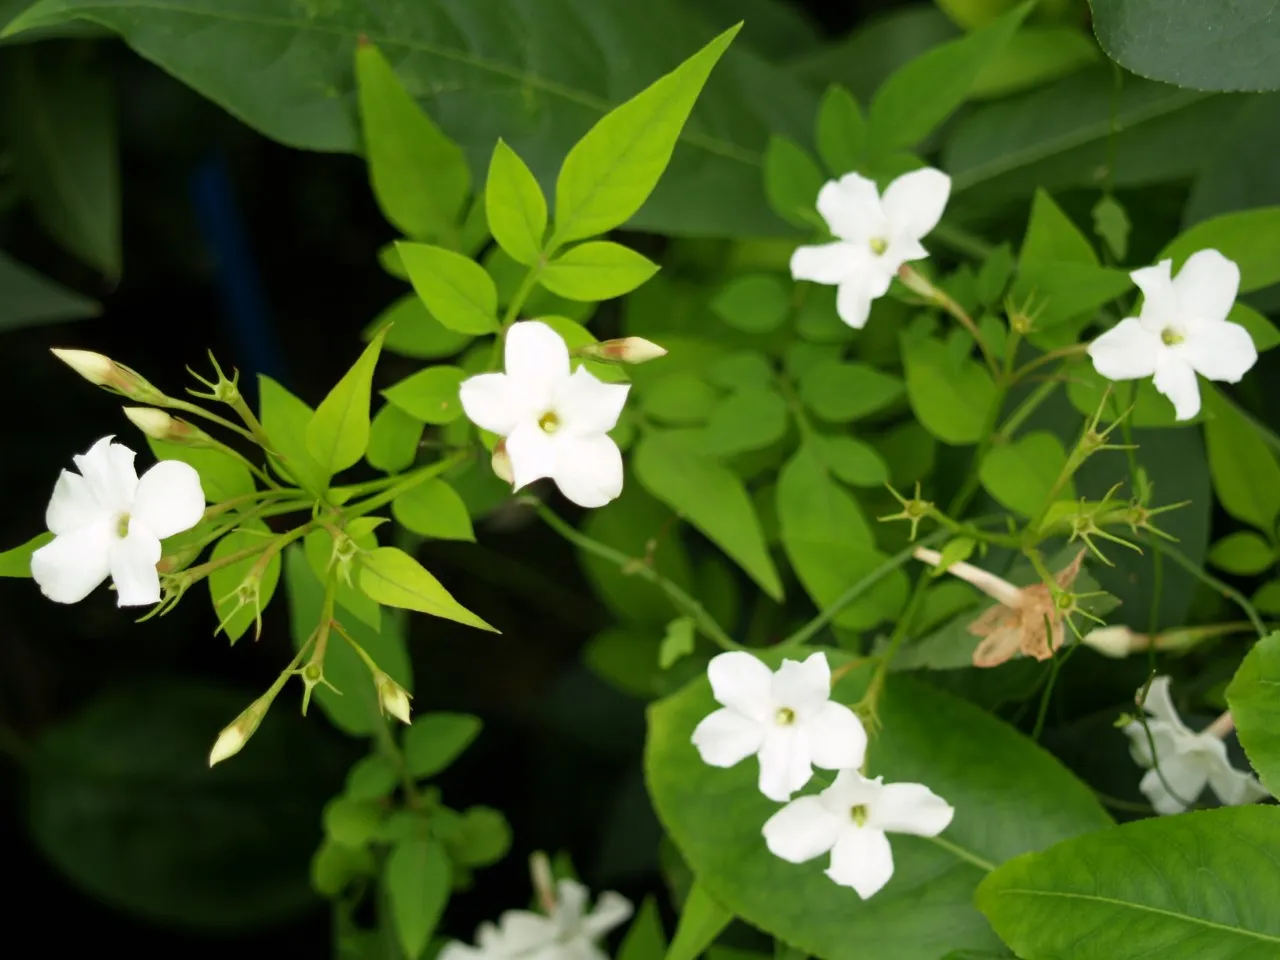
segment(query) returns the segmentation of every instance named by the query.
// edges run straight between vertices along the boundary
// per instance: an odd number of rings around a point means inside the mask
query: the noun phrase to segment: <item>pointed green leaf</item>
[[[682,907],[676,931],[664,960],[697,960],[733,920],[733,914],[716,902],[707,891],[705,886],[695,879],[693,885]]]
[[[667,946],[660,913],[655,899],[651,894],[643,902],[639,911],[628,929],[617,954],[617,960],[663,960]]]
[[[1274,525],[1280,512],[1280,466],[1271,450],[1264,444],[1255,427],[1219,394],[1215,387],[1205,384],[1202,390],[1205,411],[1212,416],[1205,423],[1205,435],[1213,487],[1223,508],[1234,517],[1255,527],[1269,536],[1275,533]]]
[[[58,284],[0,252],[0,331],[16,329],[32,324],[85,318],[98,315],[100,307],[96,302]]]
[[[370,426],[370,403],[373,373],[380,355],[385,332],[378,334],[320,404],[306,427],[307,449],[319,466],[331,476],[359,462],[364,456],[369,444]]]
[[[456,602],[444,587],[412,557],[397,548],[379,547],[361,557],[360,588],[372,599],[383,605],[414,610],[493,632],[498,631]]]
[[[419,714],[404,734],[403,747],[406,768],[412,776],[422,778],[431,777],[447,769],[467,748],[481,732],[482,724],[478,718],[468,714],[441,712]]]
[[[816,162],[800,145],[788,138],[775,135],[770,138],[765,154],[764,163],[765,192],[771,208],[787,221],[798,226],[825,228],[825,223],[816,210],[817,196],[826,178]]]
[[[398,298],[378,315],[363,332],[364,339],[369,340],[385,329],[384,350],[398,355],[419,359],[438,359],[456,355],[471,342],[474,336],[447,328],[434,317],[415,291]]]
[[[640,209],[668,165],[677,139],[710,72],[738,31],[740,24],[722,33],[683,64],[601,118],[569,152],[557,178],[553,246],[602,234],[621,225]]]
[[[799,379],[799,393],[803,402],[821,419],[839,423],[849,422],[868,416],[899,400],[904,390],[902,380],[881,372],[868,364],[830,361],[816,364],[808,368]]]
[[[788,422],[788,407],[783,397],[772,388],[749,387],[731,394],[716,404],[707,421],[705,437],[707,452],[714,456],[723,457],[770,447],[785,436]]]
[[[418,106],[378,47],[364,40],[356,45],[355,74],[365,148],[373,191],[386,218],[406,236],[431,240],[452,234],[470,191],[471,177],[465,155]]]
[[[1066,465],[1067,455],[1061,441],[1054,435],[1045,431],[1035,431],[1024,435],[1013,441],[993,447],[987,453],[980,466],[980,478],[983,486],[1002,506],[1028,517],[1038,513]],[[1068,500],[1074,498],[1074,487],[1069,479],[1057,492],[1057,499]]]
[[[428,942],[442,915],[452,890],[452,868],[444,846],[434,838],[410,837],[399,842],[388,856],[384,870],[383,881],[391,908],[397,940],[407,960],[417,960],[425,953]]]
[[[475,335],[495,332],[498,328],[497,308],[498,296],[493,281],[484,269],[468,258],[440,247],[416,243],[398,242],[397,249],[415,290],[436,319],[446,327],[457,332]]]
[[[436,424],[446,424],[456,419],[463,413],[459,398],[459,386],[468,375],[460,368],[452,366],[437,366],[424,369],[382,391],[384,398],[410,415],[425,423]]]
[[[976,444],[983,439],[997,394],[995,384],[987,370],[976,361],[966,357],[956,362],[944,344],[934,339],[919,339],[903,335],[902,346],[908,396],[912,408],[920,422],[932,435],[949,444],[958,445]]]
[[[1213,248],[1238,264],[1241,276],[1239,293],[1247,293],[1280,282],[1280,205],[1221,215],[1201,222],[1181,234],[1154,259],[1172,258],[1175,273],[1190,255],[1202,249]]]
[[[1099,260],[1088,238],[1061,209],[1048,193],[1042,190],[1036,190],[1027,228],[1019,254],[1019,265],[1022,270],[1033,265],[1063,262],[1097,265]]]
[[[40,534],[23,544],[19,546],[0,553],[0,577],[11,578],[31,578],[30,557],[36,550],[52,541],[54,535],[48,531]]]
[[[413,417],[394,404],[387,401],[374,417],[370,427],[370,437],[366,458],[370,465],[389,474],[400,472],[409,468],[416,458],[424,427],[423,422]]]
[[[268,376],[259,374],[259,417],[277,455],[275,459],[289,477],[311,494],[318,495],[326,490],[329,476],[309,452],[306,441],[306,432],[314,413],[308,405]]]
[[[1229,573],[1244,576],[1252,576],[1261,574],[1277,562],[1278,557],[1276,548],[1261,536],[1250,531],[1237,531],[1214,543],[1210,548],[1207,559],[1209,563]]]
[[[629,293],[650,279],[658,271],[658,266],[642,255],[624,246],[608,241],[587,242],[572,248],[547,265],[539,275],[539,281],[551,292],[570,300],[590,302],[607,300]]]
[[[865,161],[868,145],[867,125],[857,101],[849,91],[837,84],[828,88],[820,104],[816,134],[818,153],[829,173],[835,177],[860,169]]]
[[[1272,633],[1256,643],[1244,659],[1227,689],[1226,694],[1240,743],[1263,783],[1274,794],[1280,790],[1280,633]]]
[[[407,529],[422,536],[451,540],[474,541],[475,537],[469,513],[463,500],[451,486],[439,479],[432,479],[415,486],[392,501],[392,513],[396,520]]]
[[[492,155],[484,195],[485,210],[489,229],[497,243],[517,262],[531,266],[540,258],[548,220],[547,204],[537,181],[522,159],[500,138]]]

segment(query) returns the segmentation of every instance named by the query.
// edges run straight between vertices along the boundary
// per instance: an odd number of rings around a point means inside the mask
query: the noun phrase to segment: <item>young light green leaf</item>
[[[308,405],[268,376],[259,374],[259,417],[276,454],[275,461],[299,486],[315,496],[324,493],[328,484],[328,475],[307,450],[306,431],[314,413]]]
[[[370,432],[370,405],[373,373],[380,355],[386,330],[375,336],[353,365],[323,400],[307,425],[306,434],[307,449],[319,466],[331,476],[354,465],[363,458],[368,447]]]
[[[383,397],[406,413],[424,423],[445,424],[457,419],[463,413],[459,398],[459,387],[467,375],[462,369],[452,366],[436,366],[424,369],[382,391]]]
[[[834,476],[845,483],[855,487],[882,487],[889,479],[889,470],[883,458],[874,448],[863,442],[847,436],[816,436],[816,447],[822,461]]]
[[[707,421],[705,438],[707,452],[714,456],[723,457],[770,447],[785,436],[788,422],[788,409],[784,398],[772,388],[749,387],[735,392],[718,402]]]
[[[651,895],[646,897],[624,938],[617,954],[617,960],[662,960],[668,948],[656,899]]]
[[[368,341],[385,329],[384,350],[398,355],[419,359],[437,359],[457,355],[472,339],[472,335],[460,333],[446,327],[436,320],[417,293],[407,293],[392,303],[365,328],[362,335]]]
[[[1273,794],[1280,790],[1280,633],[1272,633],[1256,643],[1244,659],[1227,689],[1226,695],[1240,742],[1262,781]]]
[[[260,560],[260,556],[252,556],[214,570],[208,577],[208,588],[217,618],[228,640],[233,644],[255,623],[260,613],[265,610],[273,596],[281,574],[281,561],[278,553],[271,557],[262,573],[257,606],[251,603],[242,603],[236,595],[237,588]],[[253,520],[223,537],[214,547],[209,560],[215,562],[242,550],[255,547],[265,547],[272,535],[270,529],[259,520]]]
[[[394,404],[387,401],[374,417],[370,427],[370,435],[366,458],[371,466],[389,474],[405,470],[412,465],[416,457],[424,428],[423,422],[413,417]]]
[[[659,267],[640,254],[624,246],[608,241],[595,241],[581,244],[572,248],[548,264],[539,275],[539,282],[550,291],[569,300],[591,302],[607,300],[629,293],[652,277]]]
[[[54,536],[50,531],[40,534],[23,544],[0,553],[0,577],[7,578],[31,578],[30,557],[36,550],[52,541]]]
[[[675,934],[664,960],[697,960],[733,920],[734,915],[714,900],[703,885],[696,878],[683,905]]]
[[[903,335],[902,347],[908,397],[912,408],[922,425],[938,439],[953,445],[975,444],[982,440],[997,397],[995,384],[987,370],[969,357],[956,363],[943,343],[933,339],[921,339]]]
[[[1280,556],[1274,546],[1262,537],[1250,531],[1237,531],[1211,545],[1207,558],[1209,563],[1229,573],[1242,576],[1252,576],[1260,574],[1275,565]]]
[[[817,417],[831,422],[846,423],[869,415],[893,403],[903,395],[903,382],[897,378],[881,372],[864,363],[823,362],[809,367],[799,379],[799,392],[801,400]]]
[[[817,196],[826,178],[817,163],[800,145],[785,137],[775,135],[770,137],[764,159],[765,192],[771,208],[787,221],[798,226],[825,228],[825,223],[816,210]]]
[[[469,258],[440,247],[417,243],[398,242],[397,248],[414,288],[434,317],[447,328],[461,333],[477,335],[495,332],[498,328],[498,296],[493,281],[485,270]]]
[[[555,227],[551,246],[602,234],[623,224],[642,207],[667,166],[680,133],[709,74],[741,26],[726,30],[683,64],[601,118],[570,151],[561,168],[556,185]]]
[[[664,433],[654,430],[645,434],[634,449],[632,464],[640,484],[658,499],[683,515],[698,529],[719,546],[773,599],[782,600],[782,585],[769,554],[755,509],[741,481],[729,470]]]
[[[1280,888],[1280,871],[1271,848],[1280,824],[1280,809],[1248,805],[1141,820],[1067,840],[1040,853],[1030,853],[1014,859],[987,876],[977,889],[976,903],[1005,942],[1022,957],[1133,960],[1157,955],[1163,960],[1202,960],[1210,956],[1267,957],[1280,953],[1280,918],[1271,907]]]
[[[494,628],[460,605],[448,592],[418,561],[401,550],[391,547],[379,547],[361,557],[360,587],[370,598],[383,605],[414,610],[482,629],[497,632]]]
[[[467,714],[443,712],[419,714],[404,735],[403,746],[406,768],[412,776],[420,778],[431,777],[447,769],[467,748],[481,732],[482,724],[477,717]]]
[[[695,623],[690,617],[680,617],[667,624],[666,631],[659,647],[658,660],[661,669],[667,670],[679,660],[693,652],[695,647]]]
[[[392,501],[392,513],[396,520],[407,529],[422,536],[444,539],[474,542],[475,538],[470,516],[465,503],[455,490],[441,479],[431,479],[408,490]]]
[[[442,915],[452,889],[452,868],[444,846],[436,839],[425,837],[407,837],[395,845],[386,861],[383,878],[398,942],[407,960],[417,960],[425,953],[428,942]]]
[[[197,471],[207,500],[211,503],[216,503],[253,493],[255,487],[252,475],[244,463],[224,451],[214,448],[190,447],[148,437],[146,442],[157,460],[178,460],[191,466]]]
[[[991,59],[975,80],[968,96],[975,100],[1003,97],[1025,90],[1042,87],[1050,81],[1072,74],[1101,59],[1097,46],[1087,31],[1073,25],[1029,25],[1018,30],[1006,46]],[[1008,3],[1001,6],[1010,7],[1016,3]]]
[[[519,156],[500,138],[496,143],[490,163],[484,196],[485,210],[489,229],[497,243],[517,262],[527,265],[534,265],[540,258],[548,220],[547,204],[537,180]]]
[[[356,85],[371,182],[376,199],[386,219],[407,236],[424,239],[438,239],[452,234],[471,188],[471,174],[464,154],[418,106],[380,50],[364,39],[356,45],[355,62]]]
[[[1171,257],[1175,273],[1190,255],[1202,249],[1213,248],[1237,263],[1240,270],[1240,293],[1247,293],[1280,282],[1280,205],[1226,214],[1200,222],[1181,234],[1155,257],[1155,261]]]
[[[987,452],[980,465],[979,474],[983,486],[991,496],[1006,508],[1029,517],[1038,513],[1066,464],[1067,454],[1060,440],[1054,435],[1045,431],[1035,431],[1024,435],[1011,442],[995,446]],[[1058,499],[1068,500],[1074,498],[1074,487],[1069,479],[1057,492]]]
[[[865,161],[868,145],[867,125],[857,101],[849,91],[837,84],[827,88],[819,107],[816,132],[817,151],[828,172],[835,177],[860,169]]]
[[[1274,533],[1274,524],[1280,511],[1280,466],[1251,423],[1220,395],[1216,389],[1205,383],[1203,390],[1204,408],[1211,418],[1205,421],[1205,437],[1213,486],[1223,507],[1229,514],[1269,535]]]
[[[790,309],[791,301],[787,287],[778,276],[767,274],[753,274],[733,279],[724,286],[712,301],[711,308],[714,313],[730,326],[748,333],[767,333],[779,327],[785,320]]]

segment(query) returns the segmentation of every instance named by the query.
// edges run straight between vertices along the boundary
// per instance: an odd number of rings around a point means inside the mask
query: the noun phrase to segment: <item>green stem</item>
[[[634,574],[659,587],[677,608],[688,614],[702,633],[725,650],[742,650],[743,646],[734,641],[700,603],[671,581],[660,574],[645,560],[629,556],[587,536],[571,526],[539,501],[529,500],[540,518],[554,531],[563,538],[586,552],[617,565],[624,574]]]
[[[1016,407],[997,432],[997,438],[1002,441],[1006,441],[1010,439],[1023,422],[1057,390],[1062,381],[1054,379],[1042,383]]]
[[[1234,602],[1245,614],[1260,638],[1267,636],[1268,632],[1265,624],[1255,608],[1241,592],[1213,576],[1176,548],[1153,536],[1143,536],[1142,541],[1151,547],[1158,553],[1172,560],[1207,586]]]
[[[377,509],[394,500],[402,494],[428,480],[442,475],[467,460],[472,454],[468,451],[464,453],[459,453],[420,468],[412,473],[399,477],[393,486],[359,503],[343,508],[339,511],[347,521],[362,516]]]
[[[252,432],[237,424],[197,405],[177,398],[166,397],[164,406],[182,411],[202,418],[239,434],[249,440],[257,442],[257,439]]]
[[[1057,360],[1077,357],[1087,350],[1088,344],[1079,343],[1045,353],[1029,362],[1013,372],[1007,383],[1012,386],[1035,370]]]
[[[927,839],[961,859],[987,872],[992,872],[996,869],[996,865],[963,848],[944,839],[940,836],[934,836]]]

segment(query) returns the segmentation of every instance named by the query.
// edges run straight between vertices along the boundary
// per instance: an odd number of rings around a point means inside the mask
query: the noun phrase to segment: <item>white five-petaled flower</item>
[[[1126,318],[1091,343],[1088,351],[1099,374],[1113,381],[1153,377],[1155,389],[1173,402],[1177,420],[1191,420],[1201,409],[1197,373],[1209,380],[1237,383],[1256,362],[1258,354],[1247,329],[1227,320],[1238,289],[1240,277],[1238,266],[1215,249],[1205,249],[1191,255],[1174,278],[1171,274],[1171,259],[1131,272],[1131,277],[1144,294],[1140,316]]]
[[[929,256],[920,241],[938,224],[950,194],[950,177],[936,169],[924,168],[897,177],[880,195],[873,181],[853,172],[823,185],[817,197],[817,208],[836,241],[825,245],[800,247],[792,254],[791,267],[792,278],[837,286],[837,311],[843,322],[856,329],[866,324],[872,301],[886,293],[895,274],[904,263]]]
[[[816,652],[802,662],[785,659],[776,674],[750,653],[734,650],[712,658],[707,672],[715,699],[724,706],[700,721],[691,738],[706,764],[729,768],[751,755],[759,756],[759,790],[772,800],[785,801],[808,782],[814,765],[827,769],[857,768],[863,763],[868,739],[860,720],[847,706],[831,701],[831,673],[825,654]]]
[[[852,887],[864,900],[879,891],[891,877],[895,866],[887,833],[904,833],[927,837],[937,836],[951,823],[955,809],[923,785],[914,783],[883,784],[881,778],[869,779],[852,769],[840,771],[832,785],[818,794],[796,798],[772,816],[762,828],[768,850],[791,863],[803,863],[830,851],[831,857],[826,874],[839,885]]]
[[[471,377],[461,384],[460,400],[470,421],[504,438],[516,490],[542,478],[551,478],[566,497],[582,507],[601,507],[620,495],[624,483],[620,449],[606,433],[616,425],[630,386],[603,383],[582,367],[571,374],[568,350],[562,338],[550,327],[536,320],[514,323],[505,334],[505,373],[487,373]]]
[[[31,573],[45,596],[59,603],[76,603],[110,576],[116,588],[119,606],[146,605],[160,601],[159,577],[156,566],[161,556],[161,540],[196,526],[205,511],[205,500],[198,474],[189,464],[171,460],[159,461],[139,479],[134,468],[135,452],[107,437],[98,441],[86,454],[72,457],[79,472],[62,471],[47,509],[46,522],[55,539],[32,554]]]
[[[1123,730],[1129,736],[1131,752],[1136,763],[1149,770],[1140,781],[1140,789],[1159,814],[1178,814],[1194,804],[1207,785],[1225,806],[1255,802],[1269,795],[1253,775],[1232,767],[1223,738],[1231,728],[1228,714],[1225,724],[1216,723],[1200,733],[1193,732],[1182,721],[1171,701],[1169,676],[1160,676],[1152,680],[1143,705],[1150,718],[1145,725],[1150,732],[1150,740],[1142,723],[1133,720]],[[1151,745],[1156,749],[1153,760]]]
[[[521,909],[502,913],[497,924],[485,923],[478,929],[475,947],[454,941],[444,947],[437,960],[580,960],[607,960],[607,956],[597,943],[632,915],[632,905],[627,899],[612,891],[602,894],[593,910],[587,911],[588,889],[574,880],[564,879],[558,882],[556,903],[549,917]]]

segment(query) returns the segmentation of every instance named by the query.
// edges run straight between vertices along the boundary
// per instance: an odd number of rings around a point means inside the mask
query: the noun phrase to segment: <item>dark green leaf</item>
[[[764,179],[766,195],[773,210],[795,225],[824,227],[824,222],[816,210],[817,196],[826,178],[815,160],[799,144],[788,138],[773,135],[769,141],[764,160]]]
[[[706,450],[714,456],[728,456],[769,447],[783,438],[787,430],[788,412],[785,400],[773,389],[748,388],[734,393],[719,402],[712,411],[706,425]]]
[[[482,726],[480,719],[467,714],[436,712],[418,715],[404,735],[403,749],[407,768],[413,776],[422,778],[434,776],[449,767],[480,733]]]
[[[766,274],[753,274],[732,280],[722,288],[711,303],[711,309],[728,325],[748,333],[764,333],[774,330],[783,323],[790,309],[790,295],[787,287],[779,277]]]
[[[1271,535],[1280,509],[1280,466],[1271,450],[1264,444],[1255,427],[1220,395],[1215,388],[1206,385],[1203,391],[1204,410],[1212,417],[1204,423],[1209,465],[1215,491],[1224,509],[1233,516]]]
[[[843,87],[832,85],[826,91],[820,105],[817,123],[816,138],[818,153],[829,173],[836,177],[861,168],[868,148],[868,132],[866,122],[855,98]]]
[[[817,449],[828,470],[841,481],[856,487],[881,487],[889,480],[889,472],[884,460],[874,448],[854,438],[843,436],[818,436]]]
[[[1160,253],[1156,259],[1173,258],[1173,268],[1176,272],[1190,255],[1202,249],[1213,248],[1238,264],[1241,273],[1240,292],[1245,293],[1280,282],[1280,205],[1253,210],[1226,214],[1199,223],[1182,233]]]
[[[1273,633],[1256,643],[1242,663],[1226,692],[1240,742],[1262,781],[1273,794],[1280,790],[1280,634]]]
[[[664,960],[694,960],[703,954],[706,950],[733,920],[733,915],[713,899],[702,884],[696,878],[682,907],[675,934]]]
[[[1257,534],[1249,531],[1240,531],[1231,534],[1213,544],[1208,552],[1208,562],[1229,573],[1244,576],[1251,576],[1261,574],[1275,564],[1278,558],[1276,548],[1266,540]]]
[[[38,323],[80,319],[99,315],[99,304],[52,281],[0,252],[0,330],[11,330]]]
[[[666,952],[666,940],[657,903],[653,896],[648,896],[644,901],[627,931],[617,954],[617,960],[662,960]]]
[[[913,410],[923,426],[939,439],[953,445],[975,444],[983,439],[996,401],[996,386],[987,370],[974,360],[965,358],[956,363],[945,345],[935,339],[921,339],[903,335],[902,346],[908,396]]]
[[[436,320],[416,292],[401,297],[385,309],[365,330],[363,335],[367,341],[385,329],[384,349],[395,354],[420,359],[437,359],[457,355],[472,339],[472,335],[449,329]]]
[[[849,422],[866,416],[884,408],[900,398],[903,392],[903,384],[899,379],[879,371],[867,364],[855,363],[828,362],[812,365],[800,378],[799,391],[802,401],[821,419],[840,423]]]
[[[980,466],[980,475],[983,486],[1002,506],[1032,518],[1038,514],[1066,465],[1067,455],[1062,443],[1054,434],[1044,431],[1035,431],[1024,435],[1015,440],[989,449]],[[1056,492],[1056,499],[1074,499],[1074,488],[1069,478]]]

